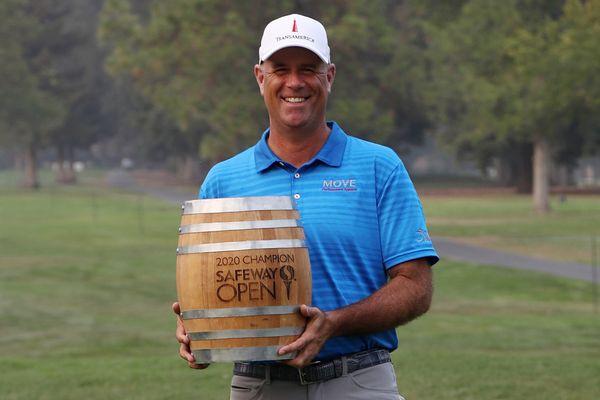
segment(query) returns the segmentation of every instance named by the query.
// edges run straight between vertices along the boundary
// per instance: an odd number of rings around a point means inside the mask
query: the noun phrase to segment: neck
[[[268,144],[271,150],[282,160],[298,168],[312,159],[324,145],[328,137],[331,130],[324,121],[317,128],[305,129],[282,129],[271,124],[268,139]]]

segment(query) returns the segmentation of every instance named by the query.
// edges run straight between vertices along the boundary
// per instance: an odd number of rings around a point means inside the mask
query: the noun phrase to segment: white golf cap
[[[279,50],[288,47],[301,47],[309,50],[313,52],[326,63],[330,64],[330,50],[328,44],[327,35],[324,26],[319,22],[311,18],[297,14],[292,14],[281,17],[270,22],[265,28],[261,41],[261,45],[259,49],[259,62],[266,60],[274,53]]]

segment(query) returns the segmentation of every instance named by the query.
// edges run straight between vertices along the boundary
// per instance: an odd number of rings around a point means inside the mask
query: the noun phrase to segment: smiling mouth
[[[291,103],[302,103],[308,100],[308,97],[285,97],[282,99],[286,102]]]

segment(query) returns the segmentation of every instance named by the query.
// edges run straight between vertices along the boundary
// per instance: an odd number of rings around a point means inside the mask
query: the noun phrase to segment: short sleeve
[[[377,199],[379,228],[383,259],[384,264],[387,269],[404,262],[420,258],[428,258],[430,265],[436,264],[439,258],[434,248],[426,226],[425,219],[421,204],[413,184],[402,162],[398,158],[398,164],[385,179],[379,190]]]
[[[219,194],[219,188],[216,170],[216,165],[208,173],[199,189],[198,196],[199,199],[205,199],[216,198],[220,197]]]

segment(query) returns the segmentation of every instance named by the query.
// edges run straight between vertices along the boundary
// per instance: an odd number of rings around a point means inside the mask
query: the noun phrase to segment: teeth
[[[288,98],[284,98],[286,102],[295,103],[300,103],[305,101],[306,100],[305,98],[297,97],[286,97]]]

